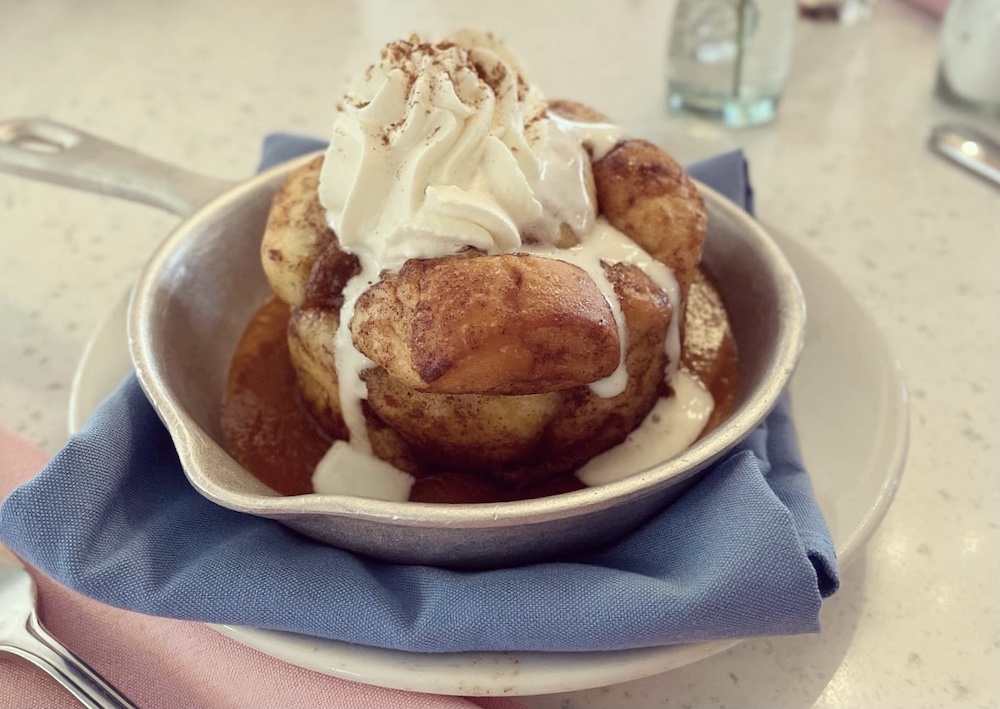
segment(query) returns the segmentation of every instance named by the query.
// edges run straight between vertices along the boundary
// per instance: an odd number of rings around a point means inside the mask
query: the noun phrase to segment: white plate
[[[800,278],[808,306],[808,331],[803,357],[791,384],[794,412],[806,465],[810,471],[819,503],[828,521],[842,568],[855,559],[884,516],[894,496],[903,469],[908,443],[908,415],[904,379],[879,330],[827,267],[794,241],[775,235]],[[493,652],[425,654],[380,649],[274,631],[232,626],[211,626],[236,641],[293,664],[332,675],[381,686],[422,692],[471,696],[543,694],[605,686],[656,674],[700,660],[737,644],[731,640],[622,651],[574,653],[529,653]],[[121,301],[102,324],[86,348],[73,383],[69,416],[71,432],[79,429],[99,403],[131,369],[125,334],[126,300]]]

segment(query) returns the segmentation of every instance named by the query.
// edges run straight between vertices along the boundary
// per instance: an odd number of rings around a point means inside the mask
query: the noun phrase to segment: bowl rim
[[[751,232],[783,288],[778,289],[780,317],[785,321],[775,346],[776,355],[747,399],[726,418],[727,422],[693,444],[681,454],[612,483],[535,499],[489,503],[448,503],[400,502],[317,493],[295,496],[268,496],[236,491],[219,484],[203,467],[227,458],[242,469],[229,453],[192,419],[159,375],[149,312],[156,299],[156,286],[177,249],[198,232],[198,225],[285,175],[322,152],[316,151],[276,165],[218,195],[182,221],[158,247],[141,272],[129,300],[127,324],[129,350],[140,385],[167,428],[189,482],[204,496],[227,508],[273,517],[313,515],[348,517],[402,526],[499,527],[544,522],[612,507],[627,499],[643,497],[688,479],[716,461],[760,424],[777,402],[793,374],[804,345],[806,313],[805,299],[793,268],[767,231],[749,214],[715,190],[694,180],[706,202]]]

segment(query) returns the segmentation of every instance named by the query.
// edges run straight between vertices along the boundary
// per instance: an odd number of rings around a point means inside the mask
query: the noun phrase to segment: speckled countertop
[[[777,124],[741,133],[665,115],[663,61],[672,2],[578,2],[573,13],[542,2],[299,2],[280,7],[270,2],[45,1],[0,4],[0,118],[44,116],[72,124],[197,171],[237,180],[254,170],[261,138],[272,129],[323,135],[346,74],[367,61],[380,42],[416,30],[433,32],[464,25],[490,28],[508,40],[544,91],[584,101],[616,117],[633,133],[662,142],[685,161],[741,145],[750,156],[760,218],[811,249],[843,282],[880,326],[906,374],[911,394],[911,442],[905,476],[893,506],[861,559],[846,571],[841,591],[823,607],[824,632],[814,636],[757,640],[669,673],[604,689],[529,699],[537,707],[988,707],[1000,705],[1000,457],[998,451],[1000,292],[1000,192],[935,157],[924,147],[930,125],[959,115],[933,98],[938,24],[897,0],[881,0],[871,21],[852,27],[799,23],[792,74]],[[87,338],[176,219],[157,210],[0,174],[0,420],[51,452],[66,438],[66,409],[73,373]],[[980,127],[1000,135],[1000,123],[986,121]]]

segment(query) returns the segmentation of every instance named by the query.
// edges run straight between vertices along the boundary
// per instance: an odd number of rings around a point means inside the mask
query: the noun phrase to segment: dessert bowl
[[[67,127],[41,120],[0,123],[0,167],[20,174],[149,203],[187,216],[160,246],[142,272],[131,297],[128,321],[129,346],[138,380],[169,431],[188,480],[202,495],[224,507],[277,520],[324,543],[389,561],[466,568],[500,567],[548,559],[598,547],[633,529],[683,494],[712,464],[750,433],[771,410],[793,373],[803,342],[806,306],[793,270],[767,233],[742,210],[706,186],[699,185],[709,215],[702,265],[716,284],[726,308],[740,355],[734,407],[725,421],[678,456],[616,482],[544,498],[511,502],[449,505],[376,500],[339,495],[280,496],[251,475],[227,453],[219,419],[230,361],[246,324],[271,292],[260,265],[259,245],[273,196],[289,172],[316,154],[288,162],[234,186],[172,168]]]

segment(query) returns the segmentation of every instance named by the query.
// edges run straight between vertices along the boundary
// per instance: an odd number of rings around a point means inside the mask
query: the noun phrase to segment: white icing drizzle
[[[683,369],[678,371],[672,383],[674,395],[659,399],[640,426],[628,436],[624,442],[593,458],[576,472],[577,478],[587,486],[597,486],[617,481],[666,461],[684,451],[695,442],[703,430],[714,408],[714,399],[695,377]]]
[[[564,131],[573,135],[590,151],[593,160],[598,160],[605,156],[622,138],[623,132],[620,127],[610,123],[599,122],[595,123],[576,121],[563,117],[551,111],[547,115],[555,123],[561,127]]]
[[[560,233],[561,224],[567,224],[578,237],[589,232],[596,217],[596,207],[593,203],[587,188],[587,176],[591,161],[582,148],[579,137],[552,120],[540,120],[530,126],[525,132],[535,138],[535,143],[541,146],[545,158],[541,163],[541,172],[536,183],[532,185],[535,196],[544,208],[544,217],[534,226],[529,226],[524,231],[530,233],[548,235],[547,240]]]
[[[618,328],[621,347],[619,365],[612,374],[589,385],[592,392],[603,399],[617,396],[625,390],[628,380],[625,358],[629,345],[627,329],[618,297],[601,264],[627,263],[640,269],[667,295],[674,309],[664,346],[668,358],[667,381],[671,381],[677,369],[681,353],[679,315],[680,289],[672,270],[651,256],[637,244],[614,227],[605,218],[598,218],[593,227],[576,246],[564,250],[547,244],[521,246],[517,251],[566,261],[583,269],[598,286],[611,308]]]
[[[407,501],[415,479],[410,475],[369,453],[358,450],[356,446],[342,441],[336,441],[316,466],[312,479],[313,491],[318,494],[337,494],[401,502]]]
[[[345,284],[343,295],[344,301],[340,311],[340,318],[334,340],[334,362],[338,380],[338,395],[342,416],[349,433],[350,443],[366,454],[372,452],[362,401],[368,398],[367,383],[360,377],[363,371],[376,365],[373,361],[355,347],[350,327],[359,297],[379,278],[381,270],[376,260],[366,254],[357,254],[362,270]]]

